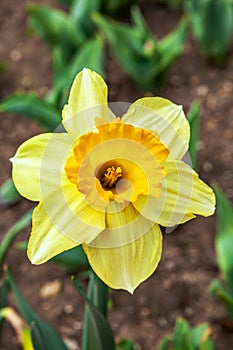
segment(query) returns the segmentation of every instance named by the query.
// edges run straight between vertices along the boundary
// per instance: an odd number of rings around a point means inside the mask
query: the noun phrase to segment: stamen
[[[122,175],[122,171],[121,167],[117,167],[116,170],[114,166],[111,167],[107,168],[107,169],[104,175],[100,180],[103,187],[107,188],[111,188],[115,186],[118,180]]]

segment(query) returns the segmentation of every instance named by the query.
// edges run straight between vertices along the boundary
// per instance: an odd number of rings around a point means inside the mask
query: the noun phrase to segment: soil
[[[216,343],[216,348],[220,350],[228,350],[233,348],[233,332],[221,326],[226,315],[222,306],[209,295],[208,288],[213,278],[221,278],[217,265],[214,247],[216,227],[216,216],[209,218],[199,218],[177,228],[171,234],[164,234],[163,257],[156,272],[136,290],[133,296],[124,291],[111,291],[112,305],[109,317],[117,341],[123,338],[131,338],[137,345],[137,349],[148,350],[158,349],[158,345],[164,336],[172,333],[176,317],[183,317],[193,326],[206,321],[211,325],[212,337]],[[233,91],[233,48],[229,53],[226,65],[222,68],[211,65],[204,60],[191,36],[189,36],[183,53],[171,69],[166,83],[159,94],[182,105],[187,112],[193,100],[198,99],[201,103],[201,126],[198,161],[200,177],[209,184],[218,183],[231,202],[233,201],[233,117],[232,95]],[[80,349],[83,311],[83,300],[74,289],[70,281],[70,277],[65,271],[50,263],[40,266],[31,265],[25,254],[14,245],[7,256],[6,263],[10,268],[20,289],[35,311],[59,331],[71,349],[75,350]],[[0,74],[1,99],[17,91],[34,91],[41,96],[45,95],[51,85],[52,77],[50,63],[50,55],[47,47],[39,38],[28,34],[26,6],[28,1],[0,0],[0,61],[6,62],[6,71]],[[11,166],[8,159],[14,154],[18,146],[26,139],[41,132],[41,128],[36,124],[21,116],[9,114],[2,114],[0,128],[0,179],[1,183],[11,176]],[[130,80],[110,55],[106,67],[110,100],[132,102],[143,95]],[[161,37],[173,29],[180,19],[180,13],[169,9],[155,1],[144,1],[141,6],[146,19],[153,33]],[[0,240],[9,228],[32,204],[25,200],[1,211]],[[16,350],[20,348],[13,330],[8,323],[4,323],[0,340],[0,350]],[[59,289],[54,296],[44,296],[41,292],[46,283],[58,280]],[[27,240],[30,232],[30,227],[19,235],[17,241]],[[30,1],[47,4],[57,7],[57,1]],[[14,301],[11,295],[10,304],[14,306]]]

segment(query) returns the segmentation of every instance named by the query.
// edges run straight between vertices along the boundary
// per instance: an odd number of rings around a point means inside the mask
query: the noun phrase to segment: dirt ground
[[[123,291],[112,291],[112,306],[109,317],[116,339],[129,338],[134,340],[140,350],[155,350],[164,336],[171,333],[177,316],[182,316],[193,326],[203,322],[208,322],[212,329],[212,335],[218,350],[233,350],[233,332],[221,326],[221,320],[226,316],[223,307],[208,294],[208,288],[212,280],[220,277],[216,262],[214,247],[214,240],[216,228],[216,217],[197,219],[179,227],[171,234],[164,234],[163,257],[156,272],[136,290],[133,296]],[[186,112],[194,99],[201,100],[201,132],[199,146],[199,172],[202,179],[210,184],[217,182],[233,203],[233,105],[232,101],[233,89],[233,48],[230,52],[225,68],[218,68],[206,63],[193,40],[189,37],[184,52],[171,69],[166,84],[161,90],[160,95],[183,105]],[[19,287],[35,311],[59,331],[69,346],[70,350],[79,350],[82,329],[83,301],[74,289],[70,281],[70,276],[58,267],[50,263],[40,266],[32,266],[24,253],[13,247],[7,257],[7,263],[10,267]],[[0,99],[16,91],[35,91],[42,96],[47,92],[51,84],[50,56],[47,48],[38,37],[28,35],[27,18],[25,7],[27,1],[1,0],[0,5],[0,61],[8,62],[6,71],[0,74]],[[25,140],[41,131],[39,126],[23,117],[16,115],[1,114],[0,124],[0,183],[11,176],[11,166],[8,159],[15,153],[17,147]],[[143,95],[128,78],[113,59],[109,57],[107,61],[107,81],[109,85],[110,100],[132,102]],[[178,22],[180,14],[161,6],[155,1],[143,1],[142,10],[153,32],[159,37],[169,32]],[[14,206],[1,211],[0,232],[0,240],[10,227],[32,204],[25,200]],[[15,350],[20,349],[13,331],[9,324],[5,323],[0,338],[0,350]],[[59,281],[59,292],[53,297],[44,297],[40,290],[50,281]],[[29,237],[30,227],[21,233],[18,240],[25,240]],[[55,1],[40,1],[31,2],[58,5]]]

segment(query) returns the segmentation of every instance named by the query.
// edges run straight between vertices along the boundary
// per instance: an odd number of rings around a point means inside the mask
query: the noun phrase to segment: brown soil
[[[224,308],[208,294],[208,288],[212,280],[219,277],[214,248],[215,226],[215,217],[206,219],[200,218],[179,227],[171,234],[165,234],[163,258],[156,272],[136,290],[133,296],[125,292],[119,291],[112,291],[112,308],[110,312],[110,321],[117,340],[124,338],[132,338],[138,345],[138,349],[147,350],[157,349],[162,337],[171,333],[177,316],[182,316],[193,326],[206,321],[212,326],[212,335],[219,350],[231,350],[233,342],[233,334],[221,327],[218,321],[225,316]],[[233,83],[233,49],[229,54],[226,67],[218,68],[207,64],[199,52],[195,43],[189,37],[184,53],[172,67],[166,84],[159,94],[183,105],[186,112],[194,99],[198,99],[202,102],[201,117],[201,133],[199,145],[199,170],[201,178],[209,183],[217,182],[222,188],[229,199],[233,200],[232,142],[233,136],[233,107],[232,103]],[[64,271],[49,263],[38,267],[31,265],[24,254],[14,246],[7,257],[7,261],[21,290],[36,312],[56,328],[69,343],[70,349],[80,349],[83,311],[83,301],[73,288],[69,277]],[[27,30],[27,17],[25,9],[26,1],[1,0],[0,5],[0,60],[7,63],[7,70],[0,74],[1,99],[16,91],[34,91],[43,96],[51,86],[51,75],[49,51],[38,37],[29,36]],[[14,115],[2,114],[1,118],[0,137],[0,179],[1,183],[11,176],[11,166],[8,160],[15,152],[17,147],[25,140],[41,131],[39,126],[23,117]],[[111,57],[107,63],[107,76],[111,101],[123,101],[132,102],[143,95],[126,76]],[[142,8],[145,16],[153,32],[159,37],[170,31],[179,20],[180,14],[158,5],[155,1],[144,1]],[[0,237],[2,239],[7,230],[32,204],[25,201],[1,212]],[[0,350],[13,350],[20,349],[13,331],[5,322],[1,336]],[[61,286],[60,292],[55,297],[43,298],[40,294],[40,290],[48,281],[60,280]],[[27,240],[30,231],[28,227],[17,240]],[[31,1],[57,6],[56,1]]]

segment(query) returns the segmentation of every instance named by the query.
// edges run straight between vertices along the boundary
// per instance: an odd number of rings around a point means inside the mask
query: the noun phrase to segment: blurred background
[[[233,21],[233,6],[230,1],[218,0],[189,1],[175,0],[113,1],[52,0],[26,1],[0,0],[0,165],[0,205],[1,209],[0,234],[2,244],[0,258],[2,269],[1,276],[4,281],[4,266],[9,266],[18,287],[35,312],[57,330],[66,342],[68,349],[80,350],[84,304],[82,299],[74,289],[70,281],[70,270],[52,262],[41,266],[32,266],[26,256],[23,242],[27,241],[30,231],[30,209],[36,205],[19,197],[11,182],[11,165],[9,160],[15,153],[18,146],[33,135],[56,128],[60,121],[62,109],[74,77],[83,67],[89,67],[103,75],[109,87],[109,101],[114,102],[132,102],[143,96],[162,96],[182,105],[189,118],[192,132],[190,151],[193,164],[202,179],[210,185],[217,185],[223,190],[217,195],[222,209],[216,225],[216,215],[210,218],[198,218],[177,228],[170,234],[165,234],[163,257],[156,272],[136,290],[133,296],[121,291],[112,291],[110,295],[110,309],[109,318],[117,341],[126,338],[133,340],[135,349],[151,350],[158,349],[163,337],[173,333],[177,317],[183,317],[192,328],[204,322],[209,324],[210,334],[218,349],[231,349],[233,342],[233,325],[232,320],[233,288],[228,289],[226,298],[214,298],[215,289],[210,293],[209,288],[214,278],[231,287],[231,282],[225,280],[229,270],[233,271],[233,252],[228,252],[228,266],[221,260],[217,240],[220,226],[229,232],[228,246],[233,246],[233,233],[232,212],[224,201],[233,202]],[[5,321],[1,326],[0,350],[12,350],[21,349],[14,327]],[[1,293],[1,308],[6,304],[17,310],[17,305],[12,292]],[[20,220],[24,214],[28,213],[11,234],[7,244],[3,241],[12,226]],[[80,270],[76,266],[72,272]]]

